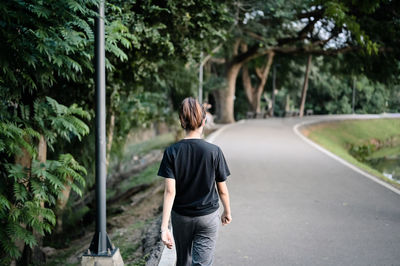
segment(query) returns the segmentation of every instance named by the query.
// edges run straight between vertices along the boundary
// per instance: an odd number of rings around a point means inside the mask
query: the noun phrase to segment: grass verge
[[[395,187],[400,189],[400,184],[386,177],[380,172],[368,165],[355,159],[349,152],[348,149],[350,144],[361,145],[371,141],[385,142],[388,139],[399,138],[400,134],[400,119],[394,118],[387,119],[350,120],[326,122],[305,126],[300,129],[302,133],[316,143],[333,153],[363,170],[381,179]],[[389,149],[391,153],[395,153],[399,150],[399,146],[395,145],[394,147],[384,148],[385,149]],[[380,153],[387,152],[382,149],[373,155],[377,156]]]

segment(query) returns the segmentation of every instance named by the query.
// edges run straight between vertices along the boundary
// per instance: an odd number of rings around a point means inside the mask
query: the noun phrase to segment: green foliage
[[[209,51],[223,41],[228,30],[231,15],[225,1],[154,1],[145,3],[130,1],[113,0],[108,2],[107,20],[111,22],[117,21],[123,25],[122,29],[129,38],[120,41],[124,45],[122,49],[129,58],[129,62],[123,62],[116,57],[110,57],[110,61],[115,67],[112,72],[107,72],[107,94],[109,98],[109,117],[113,114],[115,118],[115,127],[113,131],[112,155],[120,156],[128,134],[133,129],[144,128],[155,122],[164,121],[171,122],[173,110],[177,108],[184,97],[196,95],[197,83],[197,65],[201,51]]]
[[[313,66],[313,71],[310,77],[310,82],[307,101],[308,101],[308,108],[313,109],[315,113],[343,114],[352,113],[353,85],[355,92],[355,113],[372,113],[395,112],[399,112],[399,107],[395,105],[398,101],[397,97],[392,97],[396,92],[394,84],[389,83],[385,84],[368,79],[365,75],[351,75],[343,69],[341,74],[329,60],[317,61],[316,62]]]
[[[81,140],[81,138],[89,133],[89,127],[79,118],[84,118],[90,121],[90,114],[86,111],[74,104],[69,107],[60,104],[55,100],[47,96],[45,101],[39,99],[34,102],[34,114],[33,119],[35,124],[45,136],[50,149],[55,141],[57,137],[70,141],[75,137]]]
[[[365,162],[365,159],[371,155],[372,153],[376,151],[376,147],[373,143],[369,143],[360,145],[356,145],[351,143],[349,145],[349,152],[353,157],[362,162]]]
[[[109,20],[114,21],[120,21],[126,28],[129,32],[131,38],[129,39],[130,43],[124,42],[127,48],[131,48],[127,53],[129,60],[129,64],[124,64],[117,68],[117,75],[123,74],[125,78],[124,81],[131,79],[137,82],[147,79],[153,79],[156,73],[164,70],[165,62],[175,61],[181,58],[180,64],[184,64],[188,61],[197,60],[200,54],[199,50],[207,51],[213,49],[219,42],[224,40],[231,20],[231,15],[224,1],[213,1],[209,0],[197,1],[186,0],[182,1],[153,1],[144,3],[132,1],[112,0],[109,4],[121,12],[109,12],[107,15]]]
[[[54,2],[42,1],[31,3],[27,1],[16,1],[12,0],[0,2],[0,13],[3,21],[0,30],[1,41],[0,46],[2,51],[1,58],[2,63],[0,83],[2,95],[18,99],[21,93],[32,93],[36,91],[46,90],[62,80],[81,82],[86,79],[85,74],[93,72],[93,48],[94,36],[92,30],[94,23],[94,19],[97,15],[94,7],[98,4],[97,0],[78,1],[64,0]],[[106,50],[122,60],[126,60],[128,56],[118,47],[122,43],[125,47],[132,36],[126,33],[126,29],[118,20],[106,24],[107,34]],[[110,64],[106,65],[111,68]]]
[[[25,168],[18,164],[6,164],[6,171],[8,175],[6,179],[1,179],[1,188],[0,201],[1,203],[0,216],[1,225],[0,230],[0,238],[2,249],[2,262],[6,262],[10,259],[17,258],[21,255],[16,246],[16,241],[22,241],[31,248],[37,244],[33,232],[34,231],[42,236],[46,233],[51,233],[52,227],[56,222],[56,218],[52,209],[65,184],[71,185],[75,192],[80,193],[81,189],[76,184],[72,183],[68,177],[72,177],[73,182],[78,182],[83,186],[85,183],[83,176],[85,169],[76,162],[70,154],[60,155],[59,160],[49,160],[43,163],[33,159],[31,169]],[[11,187],[11,190],[5,190]]]
[[[363,14],[367,15],[373,12],[379,5],[379,1],[354,1],[350,2],[328,1],[323,2],[325,9],[325,15],[335,21],[337,27],[342,27],[346,29],[352,36],[355,43],[363,47],[365,47],[367,54],[378,53],[379,44],[371,40],[369,36],[361,27],[358,21],[358,17],[351,13],[350,10],[357,7],[359,14],[357,15]]]
[[[305,109],[312,109],[315,114],[348,114],[352,112],[353,84],[355,89],[355,113],[377,113],[390,112],[395,113],[400,111],[399,107],[398,86],[398,82],[390,82],[384,83],[369,79],[366,75],[359,73],[352,73],[347,70],[346,60],[341,56],[330,57],[314,56],[312,60],[312,64],[310,72],[306,103]],[[301,93],[301,89],[303,85],[306,61],[306,57],[301,57],[277,56],[274,62],[278,65],[277,70],[277,86],[283,96],[289,95],[294,101],[291,105],[292,110],[298,108],[300,101]],[[276,111],[281,112],[285,105],[286,97],[277,97]],[[271,92],[271,81],[266,86],[266,91]]]
[[[82,166],[69,154],[60,154],[57,160],[48,160],[41,162],[37,161],[38,153],[37,142],[43,135],[47,145],[51,146],[57,139],[62,138],[69,140],[73,138],[80,138],[88,133],[88,126],[78,117],[90,118],[89,114],[75,105],[67,107],[48,97],[46,101],[36,100],[33,105],[33,113],[29,112],[29,107],[22,105],[8,113],[8,117],[0,118],[0,152],[1,156],[0,163],[1,174],[0,179],[0,224],[0,242],[2,247],[1,258],[3,263],[9,262],[9,260],[20,257],[20,252],[16,246],[16,241],[22,241],[31,248],[37,244],[33,232],[34,231],[41,235],[51,232],[56,220],[53,210],[56,204],[57,198],[61,195],[65,185],[69,185],[80,196],[83,190],[79,187],[85,185],[85,179],[86,169]],[[23,157],[25,152],[30,168],[14,162],[14,158]],[[32,118],[30,120],[22,119],[26,117]]]
[[[85,215],[90,211],[90,208],[86,206],[85,206],[81,208],[70,209],[64,213],[64,216],[68,218],[64,220],[66,221],[66,225],[71,227],[75,227],[84,216]]]

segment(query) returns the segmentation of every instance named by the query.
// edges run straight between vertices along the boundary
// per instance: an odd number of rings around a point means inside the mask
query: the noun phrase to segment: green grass
[[[163,149],[171,144],[175,141],[175,134],[172,132],[156,136],[146,141],[140,142],[136,142],[132,141],[127,143],[119,155],[114,154],[110,160],[109,173],[113,173],[117,165],[121,165],[125,166],[131,164],[132,158],[136,156],[140,157],[154,150],[159,149]]]
[[[394,156],[400,154],[400,145],[398,145],[394,147],[389,147],[380,149],[372,154],[368,159],[374,159],[383,157],[387,156],[386,157]]]
[[[350,144],[360,145],[368,143],[371,140],[375,140],[384,141],[394,136],[400,136],[400,119],[370,119],[366,120],[355,120],[337,121],[308,126],[302,131],[304,132],[308,131],[307,137],[338,156],[346,160],[356,166],[370,173],[400,189],[400,185],[397,183],[387,178],[381,173],[368,165],[357,160],[349,154],[348,149]],[[386,153],[394,154],[400,151],[400,143],[399,143],[393,147],[386,147],[377,151],[371,157],[377,158],[388,154]]]
[[[136,155],[141,156],[146,154],[153,150],[158,149],[162,149],[164,148],[175,141],[175,135],[172,131],[171,133],[163,134],[146,141],[138,143],[133,143],[126,145],[125,152],[126,155],[123,157],[126,157],[130,159],[134,155]]]
[[[157,161],[150,165],[143,171],[136,175],[131,177],[124,180],[119,184],[118,183],[119,193],[123,193],[128,190],[136,186],[144,184],[150,184],[152,183],[159,178],[157,175],[158,167],[159,169],[160,162]],[[111,193],[106,196],[111,197],[112,197],[113,193]]]
[[[130,163],[133,156],[142,156],[152,151],[153,150],[160,149],[162,150],[174,142],[175,142],[175,134],[171,132],[172,133],[163,134],[146,141],[138,143],[133,143],[127,144],[122,161],[122,163],[126,165]],[[118,189],[108,189],[106,197],[108,199],[114,196],[117,192],[122,193],[135,186],[145,184],[149,184],[153,182],[157,179],[157,173],[160,162],[155,162],[147,167],[145,170],[138,174],[122,181],[118,185]]]

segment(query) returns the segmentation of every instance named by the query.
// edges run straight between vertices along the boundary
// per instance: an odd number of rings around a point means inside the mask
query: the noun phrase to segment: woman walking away
[[[206,120],[206,113],[203,107],[193,98],[185,98],[182,103],[179,112],[180,124],[186,131],[186,137],[166,149],[158,172],[159,176],[165,177],[165,186],[161,232],[161,237],[164,244],[171,249],[175,242],[177,257],[177,266],[198,265],[212,265],[220,219],[223,225],[229,224],[232,220],[230,208],[228,189],[225,182],[230,172],[221,149],[215,145],[204,141],[201,137]],[[219,196],[224,208],[222,216],[219,215]],[[172,224],[173,236],[168,229],[170,215]]]

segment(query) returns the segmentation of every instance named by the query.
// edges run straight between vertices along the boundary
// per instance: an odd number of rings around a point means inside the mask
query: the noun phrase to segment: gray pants
[[[207,215],[194,217],[183,216],[173,211],[171,213],[171,219],[177,255],[177,266],[206,265],[212,265],[220,221],[219,216],[219,212],[218,210],[213,213]]]

